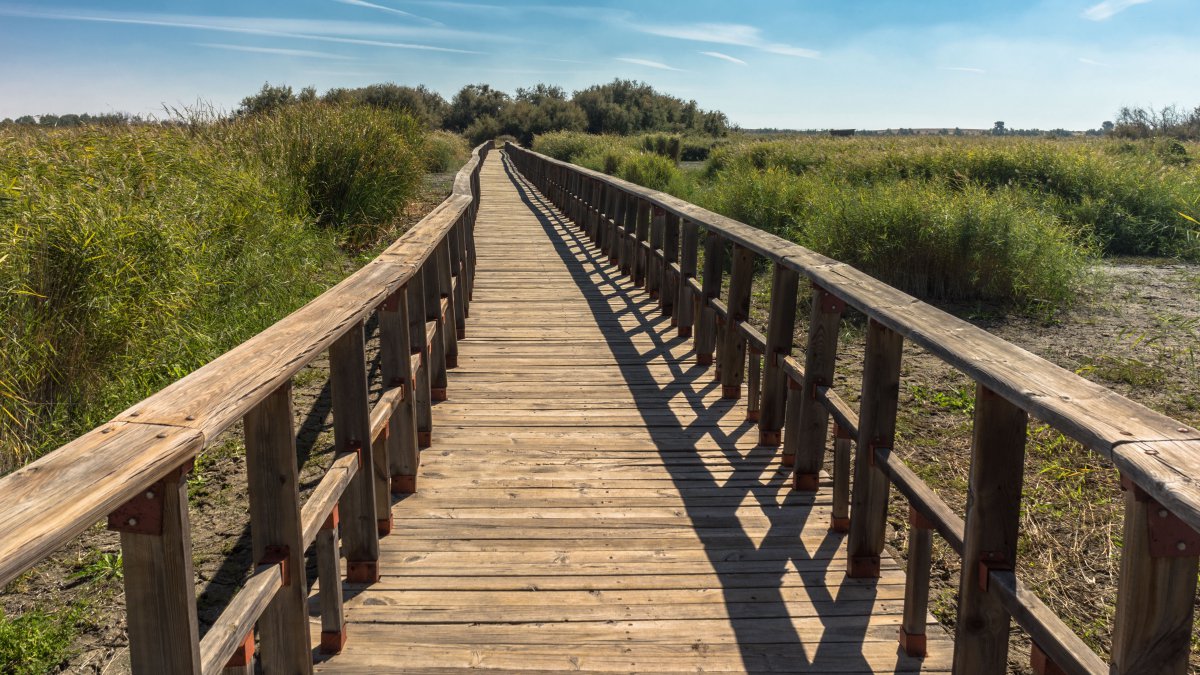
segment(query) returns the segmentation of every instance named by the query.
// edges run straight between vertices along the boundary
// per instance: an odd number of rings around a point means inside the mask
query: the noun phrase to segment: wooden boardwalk
[[[395,530],[381,541],[381,583],[346,586],[347,644],[342,654],[318,662],[319,672],[436,672],[469,668],[494,670],[847,672],[948,671],[953,649],[950,636],[930,619],[928,658],[906,658],[896,643],[905,583],[903,569],[887,558],[879,581],[845,578],[844,536],[829,531],[831,494],[826,480],[817,495],[792,493],[776,449],[756,446],[757,429],[745,419],[744,403],[724,400],[710,368],[696,366],[689,341],[679,338],[648,296],[601,261],[576,230],[496,154],[489,156],[482,172],[482,197],[476,232],[479,264],[468,332],[449,378],[449,400],[434,406],[434,446],[423,451],[417,493],[394,504]],[[319,642],[320,623],[313,617],[314,644]]]

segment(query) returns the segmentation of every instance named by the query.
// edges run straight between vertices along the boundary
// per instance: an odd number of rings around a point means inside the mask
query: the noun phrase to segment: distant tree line
[[[1129,107],[1121,108],[1111,131],[1112,135],[1120,138],[1137,139],[1156,137],[1165,137],[1180,140],[1200,140],[1200,105],[1188,111],[1172,105],[1157,110],[1153,108]]]
[[[730,125],[724,112],[702,110],[694,100],[688,101],[656,91],[646,83],[618,79],[608,84],[595,85],[568,95],[562,87],[543,84],[519,89],[512,95],[485,84],[473,84],[462,87],[449,101],[423,85],[414,87],[387,83],[351,89],[335,87],[319,97],[311,86],[294,93],[290,86],[265,84],[259,92],[243,99],[237,115],[250,115],[269,111],[285,105],[319,98],[328,102],[355,103],[408,112],[432,129],[443,129],[465,135],[472,143],[507,135],[529,145],[534,135],[557,131],[584,131],[597,134],[634,134],[648,132],[662,132],[717,136],[728,134]]]
[[[47,113],[39,116],[25,115],[14,119],[6,118],[0,122],[0,126],[20,125],[25,126],[56,127],[102,126],[115,126],[145,123],[149,121],[139,116],[123,113],[105,113],[93,115],[87,113],[58,115]]]

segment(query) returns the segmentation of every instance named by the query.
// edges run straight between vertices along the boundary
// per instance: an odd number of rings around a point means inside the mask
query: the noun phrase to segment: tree
[[[243,98],[237,114],[242,115],[252,115],[271,112],[296,101],[291,87],[286,85],[272,86],[269,82],[264,84],[261,90],[257,94]]]
[[[1003,121],[996,121],[992,130],[992,134],[999,136],[1005,135],[1006,131],[1005,122]]]
[[[506,93],[493,89],[487,84],[465,85],[455,96],[450,103],[448,112],[444,120],[444,127],[452,131],[464,132],[479,118],[486,116],[498,120],[503,109],[510,100]]]
[[[1102,130],[1105,134],[1111,134],[1114,129],[1115,124],[1111,121],[1104,121],[1101,126]]]

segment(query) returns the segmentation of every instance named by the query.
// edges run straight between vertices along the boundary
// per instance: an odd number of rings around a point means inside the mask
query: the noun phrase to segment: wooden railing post
[[[426,323],[435,323],[434,330],[429,349],[429,360],[424,364],[429,373],[430,399],[434,402],[446,400],[447,394],[447,345],[444,333],[444,323],[442,317],[441,302],[440,253],[436,250],[422,267],[425,316]]]
[[[586,193],[587,197],[586,205],[588,210],[588,234],[597,250],[601,250],[602,237],[600,224],[601,224],[600,202],[602,193],[603,185],[599,180],[589,178],[590,188]]]
[[[749,320],[751,290],[754,261],[754,253],[749,249],[735,243],[733,247],[732,266],[727,301],[728,314],[721,351],[721,372],[722,396],[726,399],[740,399],[746,359],[746,340],[736,324]]]
[[[833,480],[833,495],[830,530],[834,532],[844,533],[849,531],[850,523],[850,480],[851,454],[853,450],[853,439],[849,430],[835,424],[834,429]],[[799,390],[789,390],[789,394],[799,394]]]
[[[641,244],[648,241],[651,217],[651,209],[649,203],[641,199],[637,199],[635,234],[636,240],[634,244],[635,249],[634,266],[634,284],[638,287],[644,287],[649,291],[649,270],[651,262],[651,256],[646,252]]]
[[[339,514],[338,508],[336,504],[316,537],[316,554],[320,587],[321,631],[320,652],[328,654],[335,654],[341,651],[347,639],[343,606],[343,592],[340,575]]]
[[[256,563],[279,562],[285,567],[284,578],[288,581],[276,594],[258,620],[261,662],[265,672],[310,673],[312,668],[304,558],[305,545],[301,527],[298,472],[291,384],[289,379],[244,416],[244,426],[252,556]]]
[[[721,238],[715,231],[708,230],[704,238],[705,256],[703,269],[701,307],[697,317],[698,321],[694,346],[698,365],[707,366],[713,364],[713,356],[717,343],[716,312],[709,304],[712,299],[719,297],[722,284],[724,248]]]
[[[621,255],[621,271],[633,280],[635,262],[638,251],[636,233],[639,199],[631,194],[622,192],[624,204],[622,221],[624,230],[623,245],[623,251]]]
[[[926,626],[932,553],[932,524],[910,505],[909,514],[909,535],[904,603],[901,626],[899,630],[899,640],[901,647],[909,657],[924,657],[927,651]]]
[[[795,424],[789,424],[784,450],[784,463],[794,465],[794,488],[803,491],[816,491],[827,443],[829,413],[816,396],[817,388],[831,386],[833,382],[840,327],[845,305],[839,298],[814,285],[812,294],[808,336],[805,354],[805,381]]]
[[[389,474],[391,478],[390,494],[408,494],[416,491],[416,480],[419,463],[419,452],[415,397],[416,389],[411,357],[414,352],[409,325],[409,295],[407,286],[398,290],[384,303],[379,313],[380,349],[380,366],[384,386],[404,386],[404,394],[389,422],[387,438]]]
[[[611,243],[609,253],[609,261],[620,270],[622,263],[623,243],[624,243],[622,227],[625,207],[625,196],[623,192],[615,188],[612,191],[612,208]]]
[[[876,447],[893,448],[903,344],[902,336],[872,319],[868,324],[860,403],[859,424],[854,474],[850,530],[847,543],[848,555],[848,577],[878,577],[880,572],[880,557],[884,544],[887,508],[890,485],[888,478],[875,464],[874,451]],[[806,399],[810,394],[806,387],[802,393]]]
[[[1135,673],[1161,673],[1169,675],[1182,675],[1188,672],[1191,641],[1196,633],[1193,612],[1197,581],[1200,535],[1130,481],[1123,478],[1125,512],[1117,606],[1112,643],[1112,674],[1131,675]]]
[[[747,345],[747,364],[746,381],[747,387],[746,410],[746,421],[758,423],[760,420],[760,409],[762,388],[761,387],[762,365],[763,357],[755,345]]]
[[[406,297],[408,306],[410,346],[413,354],[419,356],[419,367],[413,375],[414,392],[412,398],[416,416],[418,444],[419,448],[430,447],[432,435],[432,423],[430,366],[431,353],[426,334],[425,284],[424,275],[418,271],[410,280],[406,287]]]
[[[787,393],[787,377],[777,361],[791,353],[793,345],[797,305],[799,273],[782,264],[775,262],[773,275],[767,334],[759,427],[759,444],[765,446],[778,446],[781,442],[781,431],[783,427]]]
[[[451,228],[448,234],[448,248],[450,256],[450,275],[452,279],[455,335],[457,340],[465,338],[465,321],[468,316],[468,302],[465,291],[469,283],[468,279],[469,273],[464,264],[464,250],[462,244],[461,232],[465,222],[465,218],[460,218]]]
[[[339,503],[340,512],[343,519],[343,542],[347,564],[347,580],[356,583],[376,583],[379,578],[378,558],[379,554],[378,519],[375,495],[375,469],[371,450],[371,434],[363,324],[360,320],[330,346],[330,374],[336,452],[357,451],[359,456],[359,469],[348,485]]]
[[[450,245],[449,239],[443,239],[435,251],[440,292],[439,306],[439,332],[445,346],[445,359],[447,368],[456,368],[458,364],[458,335],[457,326],[461,309],[457,306],[453,292],[453,279],[451,270]],[[447,304],[446,313],[442,314],[440,304],[444,300]]]
[[[675,309],[675,316],[678,337],[686,338],[691,336],[696,318],[696,306],[689,281],[696,277],[698,256],[699,234],[698,226],[692,221],[684,220],[681,229],[681,237],[679,261],[680,267],[680,277],[678,285],[678,292]]]
[[[678,325],[674,315],[680,279],[676,274],[673,265],[678,262],[679,250],[680,218],[676,214],[666,212],[663,222],[663,261],[662,265],[663,273],[659,302],[662,313],[667,316],[672,317],[671,325]]]
[[[650,240],[650,247],[647,274],[647,290],[651,298],[658,299],[663,287],[663,238],[666,212],[658,206],[653,206],[649,232]]]
[[[192,465],[188,462],[108,516],[110,529],[120,532],[131,671],[136,674],[173,673],[201,673],[200,653],[186,476]]]
[[[954,659],[954,672],[987,673],[1006,673],[1011,616],[996,593],[989,593],[989,568],[1013,570],[1017,548],[1027,426],[1026,412],[981,385],[977,384],[971,466],[969,478]]]

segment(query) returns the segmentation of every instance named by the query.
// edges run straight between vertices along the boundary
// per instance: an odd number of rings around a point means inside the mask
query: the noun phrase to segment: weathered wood
[[[339,509],[343,522],[342,535],[347,565],[347,580],[359,583],[373,583],[379,579],[379,545],[375,493],[375,467],[370,445],[370,426],[363,327],[361,323],[353,327],[330,347],[330,374],[335,442],[337,451],[359,452],[359,469],[351,480],[339,503]]]
[[[161,530],[157,533],[120,532],[131,671],[138,673],[200,673],[200,655],[189,520],[188,516],[186,475],[188,466],[173,471],[159,482],[143,489],[144,494],[133,499],[161,500]],[[127,516],[117,527],[137,528],[139,523],[137,516]]]
[[[1010,570],[991,569],[989,573],[989,592],[994,592],[1004,604],[1018,624],[1024,628],[1032,640],[1035,654],[1039,651],[1062,672],[1083,675],[1104,675],[1110,672],[1110,667],[1081,639],[1052,612],[1036,594],[1026,588]],[[1048,675],[1054,672],[1051,668],[1041,671]]]
[[[463,261],[464,251],[461,239],[461,232],[465,218],[462,218],[448,234],[447,239],[447,244],[449,256],[449,267],[451,279],[450,285],[454,319],[453,323],[456,343],[465,337],[467,310],[467,301],[465,289],[469,283],[467,279],[468,273]],[[457,345],[454,356],[457,357]]]
[[[746,420],[750,422],[758,422],[760,418],[761,384],[763,357],[757,349],[750,348],[747,355],[748,365],[746,377],[748,385],[746,404]]]
[[[1197,550],[1178,550],[1176,542],[1165,533],[1159,535],[1166,540],[1166,550],[1156,554],[1151,549],[1151,524],[1167,523],[1172,520],[1171,514],[1142,490],[1127,485],[1124,502],[1125,508],[1118,596],[1112,646],[1112,672],[1121,674],[1146,673],[1182,674],[1188,672],[1190,647],[1196,631],[1193,610],[1197,584]]]
[[[346,488],[358,469],[358,454],[349,452],[340,454],[335,458],[317,486],[310,494],[301,511],[303,539],[305,548],[314,541],[320,528],[338,504]]]
[[[442,304],[443,300],[441,274],[441,256],[439,250],[422,269],[424,297],[425,317],[427,328],[433,335],[429,339],[429,359],[425,364],[429,370],[430,392],[431,401],[445,400],[447,387],[447,342]]]
[[[633,279],[635,286],[642,287],[647,286],[650,259],[643,247],[649,240],[649,233],[651,217],[651,210],[648,202],[639,199],[637,202],[635,230],[634,255],[634,270]]]
[[[976,395],[971,467],[969,480],[962,571],[960,578],[959,604],[954,657],[955,666],[960,672],[1007,673],[1010,615],[997,595],[988,591],[986,568],[1013,569],[1016,559],[1027,426],[1027,416],[1025,412],[982,386],[977,386]]]
[[[341,653],[347,639],[343,601],[343,592],[340,574],[339,514],[335,506],[322,526],[316,537],[316,554],[320,592],[321,629],[319,646],[322,653],[329,654]]]
[[[663,220],[663,273],[659,298],[659,306],[664,315],[672,317],[672,325],[678,324],[674,316],[677,297],[681,286],[679,282],[680,276],[675,270],[673,266],[677,265],[679,256],[680,219],[676,215],[667,213]]]
[[[379,310],[380,354],[380,369],[384,386],[402,388],[405,394],[397,403],[388,420],[387,451],[387,467],[391,482],[384,494],[394,493],[399,494],[415,492],[419,454],[415,381],[411,358],[414,352],[409,326],[410,316],[408,290],[399,289]]]
[[[729,399],[740,399],[746,358],[746,340],[737,327],[737,323],[749,320],[751,289],[753,275],[754,255],[752,251],[744,247],[734,245],[729,287],[727,298],[728,315],[721,352],[721,380],[723,396]]]
[[[848,538],[848,575],[854,578],[879,576],[880,557],[884,543],[887,506],[890,484],[887,477],[874,463],[874,448],[892,448],[894,438],[903,337],[881,324],[872,321],[868,324],[860,403],[859,431],[856,444],[850,530]]]
[[[830,530],[836,532],[848,532],[850,525],[850,481],[851,455],[853,451],[853,435],[856,431],[852,432],[848,429],[835,425],[834,434],[833,475],[833,500]]]
[[[844,305],[837,297],[818,287],[814,287],[811,298],[811,307],[804,369],[805,377],[796,427],[789,429],[783,454],[794,456],[796,489],[812,490],[823,462],[827,441],[829,414],[826,408],[817,398],[817,389],[832,386],[835,367],[839,333]]]
[[[252,559],[261,564],[276,562],[284,567],[284,577],[289,580],[274,597],[258,619],[261,661],[265,670],[308,673],[311,669],[311,662],[306,601],[304,551],[306,547],[302,534],[297,457],[293,422],[292,389],[290,381],[274,391],[246,416],[244,422]]]
[[[926,655],[927,650],[925,626],[927,621],[929,588],[932,553],[932,539],[929,523],[917,512],[910,507],[908,553],[906,563],[906,578],[903,615],[899,636],[901,647],[909,656],[922,657]]]
[[[722,285],[724,247],[721,239],[715,232],[707,231],[704,242],[705,254],[702,283],[703,291],[701,299],[701,310],[697,316],[698,323],[694,342],[697,364],[706,366],[713,364],[713,355],[717,345],[717,319],[715,311],[710,305],[711,301],[719,296]]]
[[[679,266],[680,270],[680,280],[675,308],[675,321],[678,329],[677,334],[681,337],[691,337],[696,319],[696,296],[693,291],[697,269],[699,238],[699,229],[696,224],[689,221],[682,221],[681,230]]]
[[[787,388],[786,376],[779,364],[779,360],[790,355],[792,349],[795,326],[799,277],[798,273],[779,264],[774,264],[767,334],[764,355],[765,367],[763,376],[761,414],[759,426],[759,444],[770,446],[780,446],[786,404]]]
[[[410,347],[414,356],[410,361],[410,369],[413,360],[417,360],[417,367],[413,369],[413,381],[415,389],[412,396],[417,426],[418,447],[427,447],[431,444],[432,430],[432,421],[431,370],[429,366],[431,359],[431,351],[430,344],[426,337],[426,306],[423,274],[418,274],[406,287]]]
[[[200,645],[200,664],[202,673],[237,672],[225,666],[249,637],[249,645],[253,647],[253,632],[256,620],[266,612],[281,590],[285,590],[281,564],[263,564],[258,566],[205,635]],[[289,672],[312,672],[311,654],[305,651],[306,663]],[[307,608],[304,606],[302,615],[305,632],[301,644],[308,646]],[[269,668],[267,659],[262,659],[264,669]],[[248,666],[244,672],[253,672]],[[140,672],[134,667],[133,672]]]
[[[649,228],[649,243],[650,247],[648,261],[646,289],[652,299],[659,299],[659,306],[661,307],[661,294],[663,290],[664,274],[663,242],[666,212],[660,208],[653,207]]]

